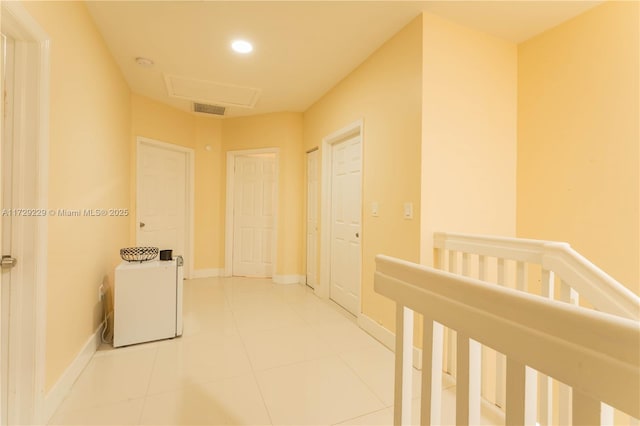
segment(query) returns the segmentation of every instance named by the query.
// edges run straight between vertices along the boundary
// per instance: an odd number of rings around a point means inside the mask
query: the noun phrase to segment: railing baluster
[[[407,308],[400,303],[396,303],[396,331],[395,354],[395,372],[394,395],[394,426],[411,425],[412,382],[412,362],[413,340],[413,311]]]
[[[535,426],[536,420],[536,389],[535,370],[527,367],[523,364],[510,358],[507,358],[506,397],[506,411],[505,424],[510,426],[527,425]]]
[[[571,411],[572,403],[572,388],[564,383],[558,383],[558,406],[559,420],[560,424],[571,424],[572,420],[572,409]],[[566,282],[560,280],[560,300],[567,303],[577,304],[579,296]]]
[[[604,403],[601,403],[601,411],[600,422],[601,426],[613,426],[614,424],[614,409],[610,406]]]
[[[450,328],[447,328],[447,372],[454,377],[457,377],[457,360],[456,337],[455,331]],[[459,269],[458,252],[450,249],[449,254],[449,272],[457,274],[459,273]]]
[[[527,266],[525,262],[517,262],[516,265],[517,270],[516,273],[516,288],[521,291],[528,291],[527,272]]]
[[[478,278],[483,281],[486,281],[487,277],[487,269],[486,265],[487,259],[485,255],[478,255]],[[481,378],[487,363],[486,358],[486,351],[491,349],[486,347],[481,347]],[[482,391],[481,395],[486,399],[495,404],[495,401],[491,401],[492,398],[486,394],[489,392]],[[482,379],[481,382],[482,385]]]
[[[482,255],[481,254],[478,258],[478,275],[480,280],[485,281],[486,281],[487,276],[485,275],[487,274],[486,269],[486,256]]]
[[[443,326],[423,316],[423,341],[421,407],[421,425],[439,425],[441,420],[442,383],[443,343]],[[429,357],[429,349],[431,353]]]
[[[445,249],[444,249],[436,248],[438,249],[434,249],[434,266],[439,269],[444,270],[445,268]]]
[[[564,425],[568,425],[572,424],[572,388],[562,383],[558,383],[558,418],[559,424]]]
[[[593,399],[579,391],[573,388],[572,415],[574,425],[587,425],[592,426],[599,425],[601,420],[601,402]]]
[[[456,425],[480,425],[480,384],[481,376],[480,363],[481,345],[477,342],[469,338],[459,331],[457,334],[457,347],[458,351],[457,360],[456,397]]]
[[[505,259],[503,258],[498,258],[497,261],[497,283],[504,286],[506,281],[505,264]]]
[[[502,353],[496,352],[496,367],[495,402],[497,406],[504,407],[505,405],[505,385],[506,363],[505,357]],[[504,286],[506,285],[506,277],[505,258],[497,258],[497,284]]]
[[[554,285],[555,277],[553,272],[542,268],[541,275],[541,295],[550,299],[554,299]]]
[[[538,373],[539,411],[538,421],[541,426],[547,426],[553,424],[553,382],[549,377],[541,373]]]
[[[543,426],[552,424],[553,408],[553,382],[547,375],[539,374],[538,377],[539,399],[539,420],[541,425]],[[551,299],[554,299],[554,282],[555,278],[553,272],[543,269],[541,271],[541,296]]]

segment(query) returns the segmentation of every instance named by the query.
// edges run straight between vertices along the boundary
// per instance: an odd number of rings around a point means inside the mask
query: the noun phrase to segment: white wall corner
[[[305,276],[303,275],[276,275],[274,274],[272,278],[273,282],[277,284],[301,284],[305,283]]]
[[[360,313],[357,320],[358,325],[365,331],[392,351],[395,351],[395,333],[393,333],[371,318],[364,314]],[[420,370],[422,366],[422,350],[414,346],[413,349],[413,367]]]
[[[45,420],[47,424],[62,402],[66,397],[70,391],[73,385],[89,362],[101,343],[101,339],[104,321],[88,339],[77,355],[58,380],[45,396],[44,410]]]
[[[191,278],[195,279],[198,278],[203,278],[218,277],[223,276],[223,271],[225,271],[221,268],[213,268],[209,269],[200,269],[194,270]]]

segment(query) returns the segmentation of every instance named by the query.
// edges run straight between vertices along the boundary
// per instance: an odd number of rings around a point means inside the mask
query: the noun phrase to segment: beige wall
[[[421,262],[432,265],[433,233],[439,231],[515,236],[516,169],[517,48],[514,44],[447,21],[425,12],[423,31],[423,93],[422,180],[422,239]]]
[[[394,305],[388,300],[373,291],[374,256],[381,253],[415,261],[419,261],[420,215],[420,163],[421,135],[422,19],[418,17],[381,47],[347,77],[304,113],[304,138],[305,150],[320,146],[323,138],[357,120],[362,119],[364,123],[363,138],[363,210],[362,233],[362,312],[390,330],[395,330]],[[414,204],[414,220],[403,220],[403,205],[406,201]],[[379,217],[372,217],[370,211],[372,202],[379,203]]]
[[[224,120],[222,134],[222,152],[224,156],[230,151],[249,150],[267,148],[279,148],[278,217],[276,275],[298,275],[302,273],[302,221],[301,210],[304,203],[303,195],[304,177],[303,170],[304,152],[302,144],[302,113],[275,113],[248,117],[233,118]],[[221,166],[223,179],[220,202],[223,213],[225,208],[226,178],[226,157]],[[219,230],[224,234],[224,226]]]
[[[221,200],[226,196],[221,184],[224,176],[223,172],[224,156],[222,152],[222,138],[221,134],[223,121],[213,118],[197,116],[196,120],[195,149],[196,153],[195,164],[195,266],[195,270],[212,269],[222,269],[224,265],[224,235],[223,208]]]
[[[515,44],[455,24],[425,12],[423,31],[422,191],[421,262],[430,266],[433,262],[433,233],[438,231],[515,236],[516,178],[516,165],[517,49]],[[484,395],[493,395],[495,374],[490,362],[494,354],[484,349],[483,356],[486,362],[482,382]]]
[[[223,251],[220,244],[224,237],[221,213],[219,203],[223,195],[220,191],[222,158],[221,143],[222,121],[216,117],[206,117],[185,112],[136,94],[131,94],[131,112],[132,116],[131,131],[131,180],[130,185],[132,213],[130,227],[130,238],[133,243],[136,238],[135,206],[136,202],[136,138],[140,136],[193,149],[195,154],[195,179],[194,222],[194,270],[219,269],[223,267]],[[207,150],[208,145],[212,150]]]
[[[129,208],[129,148],[130,116],[129,89],[82,2],[25,2],[24,6],[49,35],[51,41],[49,209]],[[101,322],[102,310],[97,298],[97,289],[103,281],[112,282],[114,268],[120,260],[118,249],[129,244],[129,217],[49,217],[48,246],[46,373],[46,389],[50,390]]]
[[[640,50],[640,6],[638,2],[616,2],[611,1],[519,45],[518,118],[517,234],[522,237],[567,241],[578,251],[635,292],[640,292],[640,188],[639,184],[640,156],[639,60]]]

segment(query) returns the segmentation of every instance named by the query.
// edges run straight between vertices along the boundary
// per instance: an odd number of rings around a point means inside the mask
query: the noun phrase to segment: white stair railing
[[[440,411],[443,340],[442,326],[455,330],[457,334],[456,424],[479,424],[480,413],[479,344],[490,347],[504,355],[506,368],[506,425],[535,425],[537,408],[536,371],[561,381],[572,389],[573,396],[570,408],[573,425],[602,425],[602,402],[636,418],[640,417],[640,345],[638,321],[581,307],[439,270],[384,256],[376,256],[375,291],[396,302],[396,374],[394,420],[395,425],[410,424],[411,387],[410,383],[413,311],[423,314],[423,335],[421,425],[440,424]]]
[[[630,290],[618,282],[570,247],[567,243],[539,240],[462,234],[438,232],[434,234],[434,247],[436,259],[441,259],[437,268],[444,269],[445,253],[451,258],[457,258],[457,252],[462,255],[463,263],[469,263],[470,255],[497,259],[499,267],[507,261],[514,261],[518,267],[518,286],[525,290],[527,276],[523,269],[528,265],[539,265],[545,273],[552,273],[578,295],[587,299],[597,310],[636,320],[640,318],[640,299]],[[497,278],[504,284],[504,266]],[[450,264],[448,271],[456,273],[450,269],[456,266]],[[549,276],[542,283],[551,281]],[[463,269],[470,267],[463,265]]]
[[[566,243],[550,241],[449,233],[434,233],[434,246],[435,266],[440,269],[465,276],[473,276],[481,280],[530,292],[552,299],[577,305],[581,300],[588,303],[596,310],[635,320],[640,319],[640,299],[631,291],[608,275],[574,250]],[[568,410],[571,400],[571,390],[562,383],[555,384],[543,374],[538,374],[539,403],[537,419],[541,426],[552,424],[555,409],[559,424],[570,424],[572,413]],[[490,372],[494,375],[488,386],[484,386],[482,396],[488,401],[504,408],[506,385],[506,368],[503,355],[487,348],[481,348],[482,372]],[[444,364],[445,371],[456,376],[456,340],[454,331],[448,328],[444,334],[447,349]],[[603,419],[604,424],[613,424],[613,411],[605,405]]]

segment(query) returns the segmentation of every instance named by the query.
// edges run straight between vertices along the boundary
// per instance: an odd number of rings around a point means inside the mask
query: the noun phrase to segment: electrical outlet
[[[104,297],[104,286],[105,285],[101,284],[98,289],[98,301],[102,301]]]

